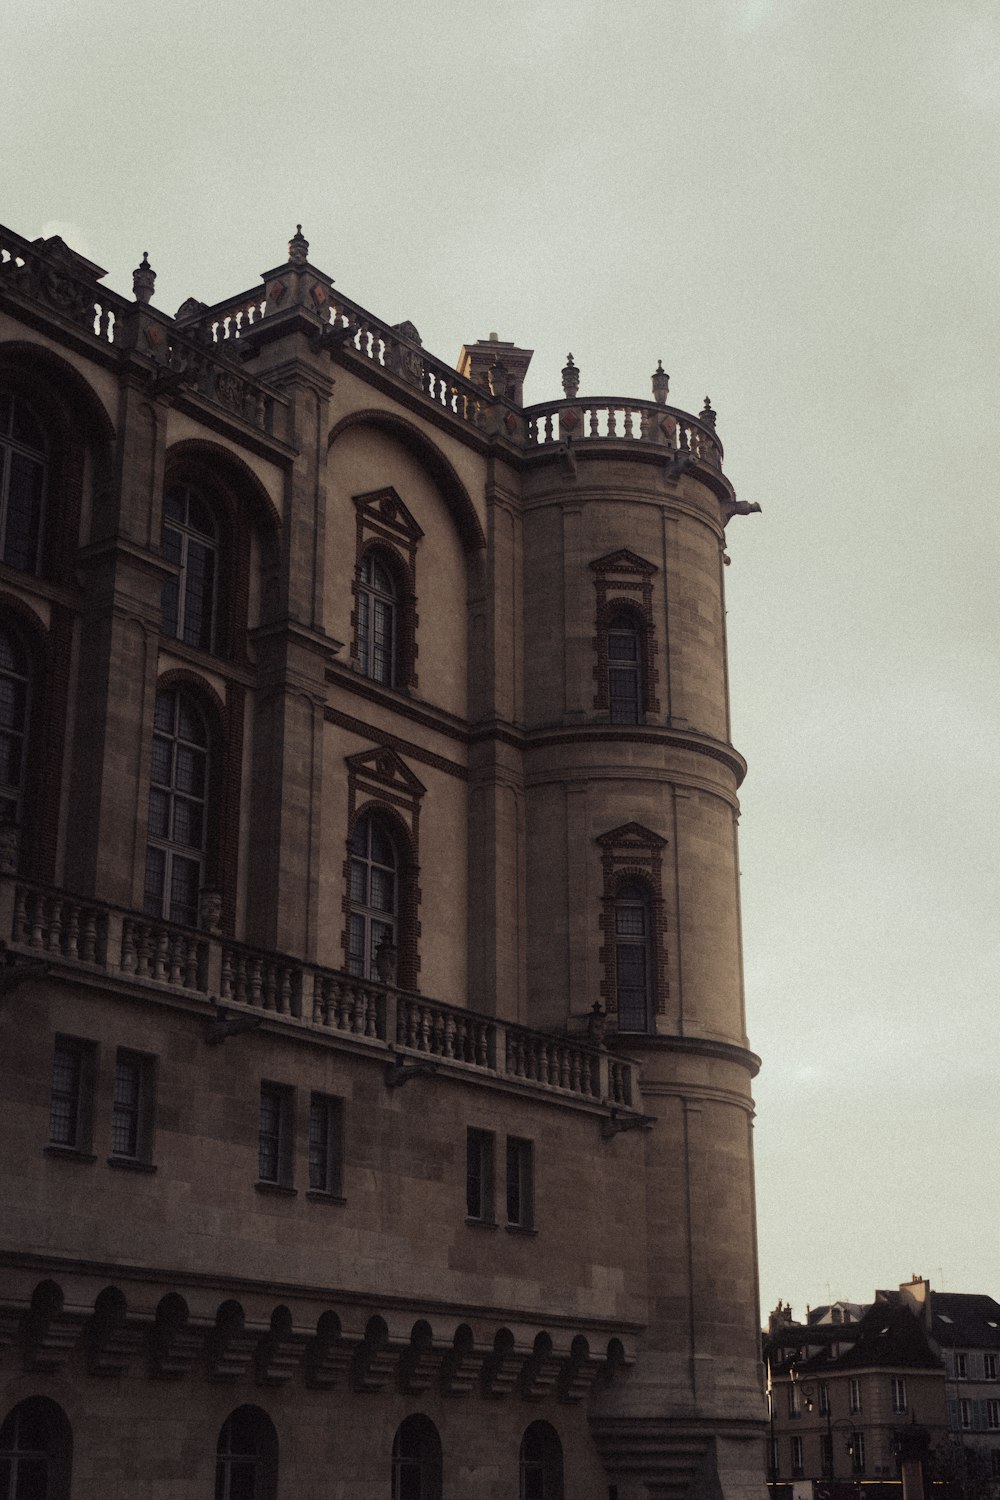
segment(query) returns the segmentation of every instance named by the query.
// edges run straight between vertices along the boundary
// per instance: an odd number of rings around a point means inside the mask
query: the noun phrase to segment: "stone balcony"
[[[402,1080],[406,1066],[421,1063],[480,1084],[497,1085],[593,1111],[639,1117],[638,1066],[598,1046],[525,1027],[277,953],[257,950],[216,934],[179,926],[148,916],[0,874],[0,940],[4,942],[7,966],[0,969],[0,990],[47,975],[73,982],[94,983],[203,1010],[206,1042],[221,1042],[234,1022],[237,1030],[259,1024],[276,1031],[308,1031],[332,1044],[383,1059],[388,1086]]]

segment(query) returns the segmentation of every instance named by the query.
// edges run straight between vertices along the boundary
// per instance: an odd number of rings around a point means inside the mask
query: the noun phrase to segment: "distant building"
[[[899,1287],[898,1298],[918,1314],[931,1344],[944,1363],[946,1372],[948,1424],[950,1440],[950,1467],[954,1477],[970,1500],[1000,1500],[1000,1305],[990,1295],[934,1292],[926,1279],[916,1276]]]
[[[752,1500],[763,1495],[765,1422],[758,1339],[750,1052],[744,1018],[736,831],[744,763],[730,737],[724,593],[726,523],[739,512],[709,401],[696,416],[670,406],[662,367],[647,399],[582,397],[571,356],[559,398],[525,408],[521,388],[532,352],[493,337],[466,345],[457,370],[429,354],[411,322],[386,323],[343,296],[296,233],[283,263],[213,308],[189,298],[173,318],[152,305],[154,273],[144,256],[130,300],[102,287],[103,272],[64,245],[0,231],[0,1340],[0,1500],[555,1500]]]
[[[770,1374],[772,1424],[769,1465],[771,1483],[864,1484],[866,1492],[889,1485],[886,1494],[898,1491],[898,1430],[917,1423],[929,1431],[932,1443],[940,1444],[946,1433],[944,1371],[919,1322],[907,1306],[878,1301],[862,1312],[858,1305],[841,1303],[812,1312],[804,1325],[773,1316],[763,1347]]]

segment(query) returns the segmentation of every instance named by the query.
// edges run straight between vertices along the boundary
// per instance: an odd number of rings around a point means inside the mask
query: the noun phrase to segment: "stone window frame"
[[[627,615],[635,621],[641,640],[641,659],[640,663],[641,695],[639,722],[661,711],[656,692],[658,673],[656,665],[657,649],[653,608],[653,579],[660,569],[629,549],[620,549],[593,561],[589,565],[594,574],[596,601],[595,633],[593,643],[596,658],[593,673],[596,684],[593,706],[599,713],[610,714],[608,638],[610,624],[617,615]]]
[[[396,589],[396,614],[391,687],[398,691],[412,691],[419,685],[416,667],[418,653],[417,630],[419,622],[417,607],[416,580],[417,549],[424,533],[394,488],[388,486],[353,497],[356,514],[356,558],[351,590],[352,602],[350,619],[351,657],[355,669],[365,675],[359,652],[359,601],[362,571],[366,559],[370,553],[391,573]]]
[[[242,684],[227,681],[225,703],[211,684],[195,672],[182,668],[171,668],[159,674],[152,701],[162,692],[180,688],[195,698],[209,729],[208,793],[208,816],[201,894],[217,891],[221,899],[221,929],[228,934],[234,933],[238,879],[244,724],[246,689]],[[151,721],[147,734],[148,754],[151,750],[154,731]],[[151,783],[149,766],[146,777],[147,799]]]
[[[667,963],[665,898],[663,892],[663,855],[668,840],[636,822],[629,822],[598,836],[595,841],[599,847],[602,867],[602,891],[599,924],[601,943],[598,956],[601,967],[600,995],[609,1018],[617,1026],[616,934],[615,911],[618,892],[629,884],[637,884],[647,893],[650,922],[649,944],[650,958],[649,1035],[656,1031],[656,1018],[665,1014],[669,991]],[[630,1037],[645,1034],[629,1032]]]
[[[397,983],[400,988],[418,992],[417,977],[420,969],[419,946],[420,935],[419,832],[421,802],[427,790],[394,749],[384,746],[347,757],[348,814],[343,871],[342,901],[343,927],[341,941],[344,969],[347,973],[350,948],[350,885],[351,841],[358,818],[371,813],[382,819],[395,844],[399,860],[397,896]]]

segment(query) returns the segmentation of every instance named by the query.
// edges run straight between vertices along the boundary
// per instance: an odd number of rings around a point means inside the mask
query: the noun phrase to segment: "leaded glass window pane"
[[[152,747],[145,899],[145,911],[187,925],[196,925],[199,893],[203,880],[206,845],[208,764],[208,730],[197,704],[181,688],[158,693],[154,716],[155,730]]]

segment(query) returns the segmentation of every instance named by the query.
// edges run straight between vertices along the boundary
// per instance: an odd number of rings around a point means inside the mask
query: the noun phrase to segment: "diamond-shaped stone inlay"
[[[323,306],[327,300],[327,295],[325,290],[322,285],[318,283],[314,283],[311,289],[311,295],[318,306]]]
[[[287,288],[281,280],[277,280],[268,288],[267,295],[267,300],[280,305],[287,292]]]

